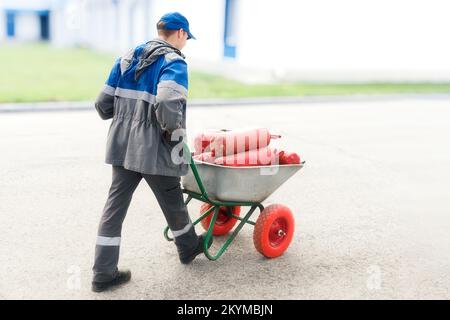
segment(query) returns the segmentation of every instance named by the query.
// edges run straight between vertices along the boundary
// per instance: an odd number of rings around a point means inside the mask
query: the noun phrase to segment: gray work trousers
[[[94,275],[93,281],[100,282],[110,281],[114,278],[118,270],[119,251],[120,247],[122,225],[132,198],[134,192],[143,177],[154,194],[164,215],[169,227],[173,234],[179,255],[187,255],[197,248],[199,239],[188,214],[180,184],[180,177],[141,174],[141,173],[125,169],[121,166],[112,166],[112,182],[100,222],[98,230],[98,234],[95,251],[95,262],[93,267]]]

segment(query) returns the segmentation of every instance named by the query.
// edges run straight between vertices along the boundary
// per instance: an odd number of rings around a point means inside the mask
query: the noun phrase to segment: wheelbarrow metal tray
[[[234,167],[217,165],[194,160],[198,173],[208,195],[211,199],[223,201],[246,202],[262,202],[268,197],[286,181],[299,170],[303,167],[303,164],[284,165],[262,166]],[[190,167],[187,175],[182,177],[183,188],[188,191],[201,193],[191,168]]]

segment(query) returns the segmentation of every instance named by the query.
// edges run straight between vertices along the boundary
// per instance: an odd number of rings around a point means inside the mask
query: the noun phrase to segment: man
[[[116,61],[104,88],[96,100],[95,107],[102,119],[113,119],[109,131],[107,140],[106,163],[112,164],[112,182],[99,227],[95,252],[94,275],[92,285],[92,291],[99,292],[129,281],[132,275],[129,270],[119,271],[117,267],[119,256],[122,224],[125,217],[134,192],[143,177],[155,195],[174,237],[180,260],[184,264],[191,262],[202,250],[204,235],[197,236],[185,206],[180,183],[180,176],[185,175],[188,169],[188,163],[176,160],[178,152],[173,152],[178,142],[173,138],[181,136],[186,127],[186,104],[188,84],[187,64],[181,51],[188,39],[195,39],[189,29],[188,19],[177,12],[164,15],[157,24],[158,38],[137,47]]]

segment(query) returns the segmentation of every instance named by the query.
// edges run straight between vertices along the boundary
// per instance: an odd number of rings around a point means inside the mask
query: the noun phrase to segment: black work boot
[[[100,292],[111,289],[118,286],[128,282],[131,278],[131,271],[129,270],[125,270],[121,271],[117,271],[116,275],[115,276],[112,280],[105,282],[97,282],[93,281],[92,284],[92,291],[96,292]]]
[[[198,243],[197,245],[191,252],[178,255],[182,264],[188,264],[194,260],[196,256],[202,253],[203,253],[203,249],[204,243],[206,236],[206,232],[198,237]],[[210,248],[213,242],[213,237],[211,236],[208,243],[208,248]]]

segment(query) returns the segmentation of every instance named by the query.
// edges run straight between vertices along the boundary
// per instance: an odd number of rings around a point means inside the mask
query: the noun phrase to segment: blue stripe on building
[[[235,32],[233,24],[235,18],[236,0],[225,0],[225,15],[224,38],[224,57],[236,58],[236,45],[231,40],[235,36]]]
[[[15,12],[7,11],[6,12],[6,25],[7,37],[10,38],[14,37],[15,35]]]
[[[40,22],[40,32],[41,40],[49,40],[50,36],[50,12],[48,11],[44,11],[39,14]]]

